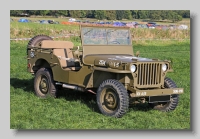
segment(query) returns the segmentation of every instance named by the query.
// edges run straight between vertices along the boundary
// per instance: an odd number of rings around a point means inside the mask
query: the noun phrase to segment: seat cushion
[[[72,58],[73,60],[73,55],[71,50],[67,49],[69,50],[63,49],[54,49],[53,52],[55,56],[56,54],[57,58],[58,56],[60,61],[61,67],[75,67],[75,62],[73,61],[66,60],[66,58]]]
[[[48,48],[46,49],[51,48],[53,49],[54,48],[69,48],[69,49],[74,47],[74,44],[72,42],[68,41],[56,41],[48,40],[44,40],[43,42],[42,40],[41,47],[42,48]]]

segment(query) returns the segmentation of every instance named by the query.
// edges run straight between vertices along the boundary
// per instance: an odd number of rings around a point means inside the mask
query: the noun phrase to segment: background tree
[[[140,19],[147,19],[148,15],[148,11],[144,10],[138,10],[137,15],[139,16],[136,16]]]
[[[94,13],[95,18],[100,20],[105,19],[105,11],[103,10],[96,10]]]
[[[47,15],[51,16],[55,16],[56,18],[59,14],[59,10],[50,10],[48,14]]]
[[[124,11],[122,10],[116,10],[116,19],[118,20],[122,20],[123,19]]]
[[[167,17],[167,19],[172,21],[173,22],[181,21],[182,20],[182,16],[178,15],[178,13],[173,11],[169,11]]]
[[[86,16],[86,10],[80,10],[80,18],[85,18]]]
[[[114,10],[107,10],[105,14],[106,19],[111,20],[115,20],[116,18],[116,11]]]
[[[124,10],[124,16],[123,14],[124,19],[130,19],[128,20],[132,19],[131,11],[129,10]]]
[[[132,18],[137,19],[139,18],[138,11],[140,10],[131,10],[131,12]]]
[[[70,10],[69,12],[69,16],[74,18],[78,18],[82,17],[81,12],[80,10]]]
[[[166,20],[164,19],[172,20],[172,22],[176,22],[182,20],[182,18],[190,18],[190,10],[106,10],[108,11],[102,10],[10,10],[10,16],[18,16],[22,15],[22,13],[30,15],[36,15],[43,16],[47,15],[52,16],[65,16],[77,18],[89,18],[104,19],[113,20],[115,19],[120,20],[125,19],[129,19],[129,20],[133,18],[136,19],[142,19],[159,20]]]
[[[190,18],[190,11],[188,10],[184,10],[183,14],[182,12],[182,17],[185,18]]]
[[[57,13],[58,16],[69,16],[69,11],[67,10],[58,10]]]
[[[94,12],[96,11],[92,10],[87,10],[86,13],[86,17],[89,18],[94,18]]]
[[[49,10],[38,10],[36,13],[37,15],[46,16],[49,12]]]
[[[168,10],[165,10],[161,11],[161,19],[163,20],[168,19],[168,15],[169,11]]]
[[[156,10],[154,11],[150,11],[150,12],[149,16],[150,20],[154,21],[162,19],[161,18],[161,11],[160,10]]]
[[[18,16],[23,13],[23,10],[10,10],[10,15],[13,16]]]

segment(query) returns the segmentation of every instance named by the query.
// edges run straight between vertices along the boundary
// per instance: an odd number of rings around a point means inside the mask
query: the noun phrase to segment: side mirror
[[[139,58],[140,53],[138,50],[136,53],[137,58],[138,56]]]

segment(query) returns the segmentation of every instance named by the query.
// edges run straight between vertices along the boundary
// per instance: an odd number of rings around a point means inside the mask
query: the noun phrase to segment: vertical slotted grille
[[[138,77],[137,84],[140,85],[156,85],[161,83],[161,70],[162,64],[158,63],[140,63],[142,64],[138,64],[137,69],[138,67]]]

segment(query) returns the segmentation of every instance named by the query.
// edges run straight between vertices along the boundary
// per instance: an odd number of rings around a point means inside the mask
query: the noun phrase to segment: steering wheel
[[[120,44],[120,42],[116,41],[112,41],[109,43]]]

